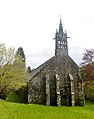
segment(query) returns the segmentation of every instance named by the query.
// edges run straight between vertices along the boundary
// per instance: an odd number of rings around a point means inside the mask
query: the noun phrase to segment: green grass
[[[56,107],[46,106],[31,104],[25,104],[27,105],[23,104],[15,103],[8,102],[1,100],[0,101],[0,119],[94,119],[94,103],[89,103],[91,102],[86,103],[85,107]]]

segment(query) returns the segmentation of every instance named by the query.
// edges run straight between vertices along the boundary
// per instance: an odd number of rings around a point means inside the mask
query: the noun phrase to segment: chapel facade
[[[75,106],[79,105],[80,106],[84,105],[84,97],[82,84],[82,80],[79,74],[79,68],[78,66],[68,54],[68,44],[67,39],[69,38],[67,35],[66,31],[64,32],[61,19],[60,18],[59,29],[60,30],[56,30],[55,37],[55,56],[54,56],[35,69],[31,72],[31,77],[28,83],[28,102],[31,103],[46,105],[57,106]]]

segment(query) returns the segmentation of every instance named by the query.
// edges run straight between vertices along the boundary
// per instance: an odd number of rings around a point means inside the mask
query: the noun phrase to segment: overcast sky
[[[32,68],[36,67],[53,56],[54,54],[55,45],[55,41],[52,39],[55,37],[55,33],[59,26],[60,16],[61,14],[61,17],[63,25],[63,29],[67,31],[68,36],[70,36],[70,39],[68,39],[69,54],[79,66],[80,63],[82,58],[82,55],[85,49],[94,48],[94,0],[0,0],[0,43],[5,43],[7,47],[15,47],[15,49],[17,49],[21,46],[23,49],[25,53],[27,62],[27,67],[28,65]]]

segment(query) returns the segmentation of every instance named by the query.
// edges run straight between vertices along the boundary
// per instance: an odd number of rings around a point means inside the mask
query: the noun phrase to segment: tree
[[[22,47],[19,47],[17,51],[17,55],[21,57],[22,61],[24,61],[25,63],[26,60],[24,52]]]
[[[30,72],[32,71],[30,66],[28,66],[27,71],[28,73],[32,73]]]
[[[82,66],[80,70],[81,76],[83,80],[84,84],[84,91],[86,98],[87,98],[94,101],[94,94],[93,96],[94,92],[94,49],[89,49],[91,50],[85,50],[85,53],[83,55],[82,61],[83,60],[81,64]]]
[[[94,80],[94,62],[92,63],[91,63],[81,67],[81,74],[84,82],[89,81],[90,81]]]
[[[83,55],[83,59],[82,57],[83,62],[80,64],[85,65],[92,63],[94,60],[94,49],[86,49],[84,54]]]
[[[15,49],[10,48],[8,48],[12,50],[8,50],[4,45],[3,43],[0,48],[1,50],[0,49],[2,56],[0,61],[1,61],[0,76],[0,98],[1,98],[5,99],[11,92],[18,89],[22,86],[26,84],[28,78],[27,75],[25,68],[24,62],[23,62],[21,58],[17,56],[14,50]],[[7,51],[7,56],[6,54]]]
[[[94,101],[94,80],[90,82],[88,82],[87,88],[85,94],[86,92],[86,99],[90,99],[88,100]]]
[[[15,52],[14,48],[7,48],[6,49],[5,44],[0,44],[0,67],[4,66],[5,64],[9,64],[13,62],[15,58]]]

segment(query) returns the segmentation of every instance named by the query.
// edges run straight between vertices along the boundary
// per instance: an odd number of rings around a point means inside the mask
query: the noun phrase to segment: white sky
[[[70,35],[70,39],[68,39],[69,54],[74,60],[78,65],[81,61],[84,50],[90,48],[94,48],[94,0],[0,0],[0,43],[5,43],[7,47],[15,47],[15,49],[17,49],[21,46],[23,49],[25,53],[27,61],[27,67],[28,65],[32,68],[36,67],[53,56],[54,54],[55,45],[55,41],[52,39],[54,38],[56,29],[58,29],[59,25],[60,15],[62,16],[62,21],[64,30],[66,30],[68,35],[69,37]]]

